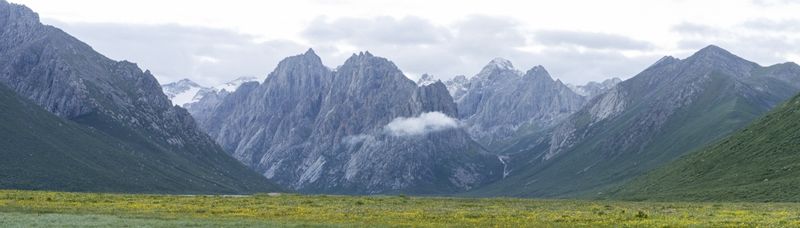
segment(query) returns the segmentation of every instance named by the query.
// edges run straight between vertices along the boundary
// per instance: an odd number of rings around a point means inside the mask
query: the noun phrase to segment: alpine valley
[[[424,73],[415,83],[390,60],[365,51],[353,54],[337,67],[327,67],[313,49],[284,59],[265,77],[242,77],[220,85],[204,86],[187,79],[161,85],[151,73],[130,62],[111,60],[58,28],[40,23],[39,16],[27,7],[0,1],[0,188],[63,191],[190,194],[241,194],[284,191],[314,194],[367,195],[401,194],[480,197],[585,198],[648,200],[800,201],[800,181],[797,177],[798,107],[800,88],[800,66],[791,62],[762,67],[712,44],[683,59],[666,56],[632,77],[615,78],[579,85],[565,84],[541,65],[518,69],[508,59],[494,58],[472,76],[438,77]],[[207,217],[206,210],[192,210]]]

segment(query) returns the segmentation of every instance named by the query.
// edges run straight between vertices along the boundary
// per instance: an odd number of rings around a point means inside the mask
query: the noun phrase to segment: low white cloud
[[[423,113],[418,117],[413,117],[409,118],[403,117],[398,117],[385,126],[385,131],[389,134],[395,136],[413,136],[424,135],[430,133],[459,127],[459,121],[440,112],[429,112],[427,113]]]

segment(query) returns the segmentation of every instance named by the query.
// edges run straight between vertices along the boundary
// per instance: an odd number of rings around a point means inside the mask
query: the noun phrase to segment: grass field
[[[668,226],[758,226],[777,227],[800,226],[800,204],[776,203],[682,203],[512,199],[503,198],[485,199],[443,198],[425,198],[398,196],[355,197],[351,196],[310,196],[287,194],[275,196],[264,195],[242,196],[201,196],[141,195],[18,191],[0,191],[0,227],[105,227],[109,226],[160,227],[184,226],[205,227],[234,226],[238,227],[261,226],[421,226],[431,227],[452,226],[493,226],[508,227],[531,226],[613,226],[617,227]]]

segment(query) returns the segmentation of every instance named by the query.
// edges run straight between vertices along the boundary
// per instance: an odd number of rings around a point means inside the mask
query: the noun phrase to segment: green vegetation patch
[[[659,226],[800,226],[800,204],[732,203],[672,203],[560,200],[543,200],[500,198],[484,199],[456,198],[427,198],[400,196],[374,196],[370,197],[284,194],[280,195],[212,196],[144,195],[18,191],[0,191],[0,218],[16,217],[2,220],[1,226],[105,226],[111,224],[151,226],[304,226],[308,225],[341,226],[365,226],[476,227],[498,226],[507,227],[553,226],[590,226],[639,227]]]

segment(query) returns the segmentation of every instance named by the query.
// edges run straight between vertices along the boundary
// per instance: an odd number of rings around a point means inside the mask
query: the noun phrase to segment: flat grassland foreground
[[[267,194],[237,197],[227,196],[185,196],[43,192],[41,191],[0,191],[0,227],[33,226],[47,227],[58,226],[100,227],[109,226],[206,226],[210,227],[229,226],[425,226],[433,227],[450,226],[496,226],[509,227],[532,226],[612,226],[616,227],[635,226],[760,226],[777,227],[800,226],[800,204],[790,203],[689,203],[549,200],[494,198],[487,199],[410,197],[402,196],[337,196],[284,194],[273,196]]]

